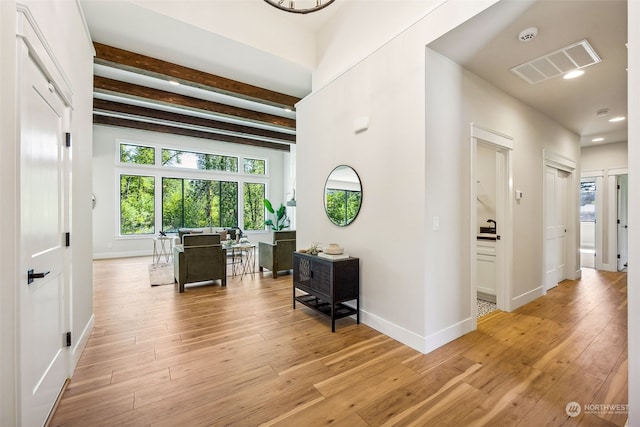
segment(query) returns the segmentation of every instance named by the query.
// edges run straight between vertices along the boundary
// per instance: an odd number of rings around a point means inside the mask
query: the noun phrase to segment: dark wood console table
[[[293,258],[293,308],[296,308],[297,301],[331,318],[332,332],[335,332],[335,320],[356,314],[357,323],[359,323],[359,259],[352,257],[334,260],[315,255],[311,255],[294,251]],[[342,302],[355,300],[356,308],[349,307]],[[303,291],[305,295],[296,296],[296,289]]]

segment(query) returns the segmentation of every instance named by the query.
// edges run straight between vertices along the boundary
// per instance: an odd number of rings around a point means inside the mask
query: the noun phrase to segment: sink
[[[496,228],[494,227],[480,227],[480,234],[496,234]]]

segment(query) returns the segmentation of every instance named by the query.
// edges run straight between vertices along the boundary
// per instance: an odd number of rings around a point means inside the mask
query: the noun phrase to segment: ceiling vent
[[[570,71],[583,68],[593,64],[601,62],[600,58],[586,39],[585,39],[517,66],[509,70],[529,83],[534,84],[562,75]]]

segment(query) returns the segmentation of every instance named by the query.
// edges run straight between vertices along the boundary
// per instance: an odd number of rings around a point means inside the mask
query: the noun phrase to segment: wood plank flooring
[[[329,321],[304,307],[291,308],[291,274],[272,279],[270,273],[229,279],[226,289],[217,285],[188,288],[184,294],[175,293],[173,286],[149,286],[147,268],[150,257],[94,261],[94,295],[95,327],[75,372],[51,421],[51,426],[393,426],[624,426],[627,416],[584,405],[627,404],[627,321],[626,274],[585,270],[581,281],[565,281],[545,296],[511,313],[496,311],[478,320],[478,330],[424,355],[348,318],[339,320],[332,334]],[[577,417],[569,417],[564,408],[573,400],[584,408]]]

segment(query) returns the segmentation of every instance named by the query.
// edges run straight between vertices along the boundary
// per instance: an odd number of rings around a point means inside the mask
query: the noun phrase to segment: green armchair
[[[273,231],[273,243],[259,242],[259,269],[262,273],[264,267],[272,271],[273,278],[277,278],[278,271],[289,270],[293,268],[292,260],[296,247],[296,230],[291,231]]]
[[[211,281],[220,279],[222,286],[226,286],[227,269],[226,254],[220,243],[220,234],[187,234],[183,236],[183,244],[174,246],[174,280],[177,288],[180,293],[184,292],[186,283],[206,281]]]

